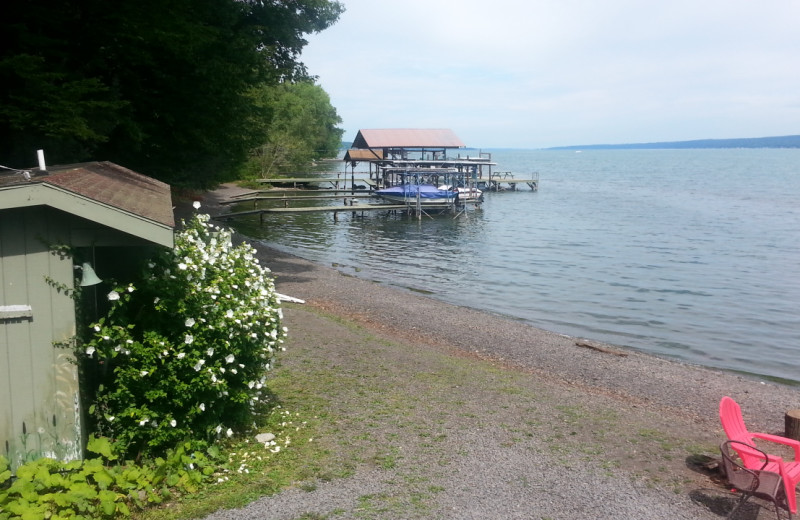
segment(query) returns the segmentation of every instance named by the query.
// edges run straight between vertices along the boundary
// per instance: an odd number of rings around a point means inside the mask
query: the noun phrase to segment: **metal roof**
[[[350,149],[345,153],[344,160],[347,161],[359,161],[382,160],[384,157],[383,150],[379,149]]]
[[[360,149],[369,148],[462,148],[466,145],[449,129],[360,129],[351,147]]]
[[[0,210],[39,205],[47,205],[164,245],[172,246],[172,236],[174,224],[170,185],[109,162],[93,162],[80,164],[50,167],[47,172],[31,170],[26,177],[22,172],[0,176]]]

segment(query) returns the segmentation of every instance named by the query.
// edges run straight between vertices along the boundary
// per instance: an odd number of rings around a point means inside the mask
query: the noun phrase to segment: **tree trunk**
[[[800,409],[794,409],[786,412],[785,417],[785,433],[786,437],[797,440],[800,440]]]

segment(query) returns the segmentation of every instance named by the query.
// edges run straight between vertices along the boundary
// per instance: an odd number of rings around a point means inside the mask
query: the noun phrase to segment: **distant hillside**
[[[551,150],[634,149],[689,149],[712,148],[800,148],[800,135],[792,135],[790,136],[725,139],[710,139],[672,142],[639,143],[623,144],[603,144],[547,148]]]

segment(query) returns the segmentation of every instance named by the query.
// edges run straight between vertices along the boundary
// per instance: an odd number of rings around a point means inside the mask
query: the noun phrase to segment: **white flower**
[[[201,203],[198,201],[194,201],[193,204],[193,208],[195,209],[199,209],[201,207]]]
[[[110,301],[115,301],[120,299],[120,297],[119,293],[115,291],[110,291],[112,292],[108,293],[107,298]]]
[[[91,357],[96,350],[94,346],[91,346],[86,349],[86,354]]]
[[[148,375],[149,372],[144,370],[143,369],[140,373],[140,374],[142,377]]]
[[[233,311],[234,310],[228,309],[226,312],[226,317],[228,318],[232,318],[234,314]]]
[[[158,302],[160,301],[160,297],[155,297],[154,300],[154,305],[159,303]]]
[[[204,359],[200,359],[195,365],[194,367],[193,367],[195,371],[199,371],[205,363],[205,361]]]
[[[233,362],[235,358],[233,354],[230,354],[225,357],[225,361],[228,363],[232,363]]]
[[[172,427],[176,427],[177,423],[178,422],[174,419],[173,418],[170,422],[170,424]]]
[[[188,266],[184,263],[182,262],[178,264],[178,268],[181,270],[186,270]]]
[[[185,342],[186,344],[190,344],[193,343],[194,339],[195,338],[191,335],[187,334],[185,337]]]
[[[98,332],[101,330],[99,326],[97,325],[95,325],[94,328],[95,331]]]
[[[233,433],[232,429],[228,428],[226,432],[227,437],[231,437],[233,434]]]
[[[133,285],[129,285],[127,288],[127,291],[130,293],[132,293],[135,289]]]
[[[187,327],[191,327],[196,323],[194,319],[192,318],[187,318],[185,321],[185,326]]]
[[[207,354],[210,358],[211,355],[212,357],[214,353],[214,349],[213,348],[209,348],[208,350],[207,348]]]
[[[140,426],[144,426],[148,421],[149,423],[149,418],[145,417],[139,423]]]
[[[199,409],[202,411],[205,411],[206,408],[204,403],[202,403],[199,405]]]
[[[183,352],[181,352],[177,354],[177,358],[179,359],[183,359],[184,358],[186,354]]]
[[[222,428],[221,424],[220,426],[219,424],[215,429],[216,433],[219,434],[221,432]]]

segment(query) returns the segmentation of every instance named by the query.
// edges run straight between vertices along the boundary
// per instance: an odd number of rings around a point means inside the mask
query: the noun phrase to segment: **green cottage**
[[[169,185],[108,162],[95,162],[46,168],[40,159],[40,169],[27,171],[7,171],[0,173],[0,452],[16,467],[24,461],[42,457],[70,460],[81,457],[85,441],[77,367],[71,346],[76,334],[77,311],[85,313],[88,320],[93,320],[105,309],[107,288],[102,279],[121,279],[155,248],[173,246],[174,218]],[[81,285],[81,299],[77,303],[72,294],[76,285]]]

